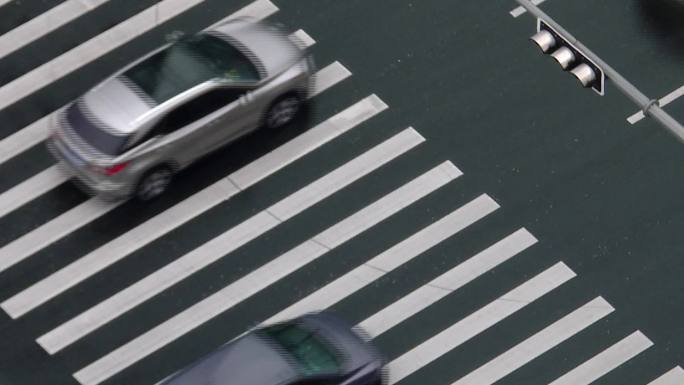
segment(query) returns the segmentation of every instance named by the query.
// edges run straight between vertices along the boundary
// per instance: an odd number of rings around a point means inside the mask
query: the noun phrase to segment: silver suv
[[[154,199],[167,189],[173,174],[205,155],[260,127],[274,129],[283,126],[293,119],[310,92],[314,63],[303,44],[292,35],[288,37],[279,28],[246,18],[239,18],[189,37],[181,37],[141,58],[112,76],[52,116],[47,145],[64,169],[88,192],[110,198],[125,198],[133,195],[142,200]]]

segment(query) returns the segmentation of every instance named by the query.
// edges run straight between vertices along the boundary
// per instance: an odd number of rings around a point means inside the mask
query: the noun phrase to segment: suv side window
[[[191,100],[173,110],[164,117],[143,137],[135,145],[143,143],[156,135],[165,135],[173,132],[192,123],[233,102],[249,90],[245,88],[226,87],[214,89]]]
[[[247,91],[247,89],[241,88],[226,87],[212,90],[178,107],[165,116],[152,131],[155,131],[154,135],[171,133],[196,121],[235,101]]]

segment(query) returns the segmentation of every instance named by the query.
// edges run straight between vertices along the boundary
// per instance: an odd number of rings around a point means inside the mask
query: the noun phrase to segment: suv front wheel
[[[142,201],[149,201],[159,196],[165,192],[172,179],[173,173],[171,169],[165,166],[160,166],[152,169],[145,173],[137,185],[135,193],[136,198]]]

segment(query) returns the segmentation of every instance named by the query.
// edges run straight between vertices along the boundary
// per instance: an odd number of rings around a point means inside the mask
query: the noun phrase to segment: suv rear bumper
[[[84,172],[69,162],[62,153],[59,147],[60,145],[54,139],[49,137],[46,141],[46,145],[50,153],[58,162],[58,168],[63,172],[83,191],[92,196],[99,196],[108,200],[114,200],[126,198],[130,196],[132,192],[132,186],[122,183],[100,182],[95,181]]]

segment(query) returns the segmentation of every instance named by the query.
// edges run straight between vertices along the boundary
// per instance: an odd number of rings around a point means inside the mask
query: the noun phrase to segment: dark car
[[[360,330],[356,329],[334,314],[323,312],[309,314],[292,320],[257,328],[230,342],[163,382],[162,385],[363,385],[380,385],[384,383],[382,373],[385,361]]]

